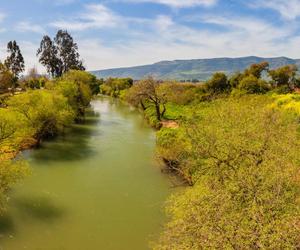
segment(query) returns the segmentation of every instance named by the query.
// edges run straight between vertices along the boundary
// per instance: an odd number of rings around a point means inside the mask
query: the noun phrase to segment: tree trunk
[[[156,103],[155,106],[156,110],[156,114],[158,121],[161,121],[160,105]]]
[[[146,109],[146,108],[143,102],[144,101],[140,101],[141,106],[144,112]]]
[[[161,114],[162,119],[163,118],[165,114],[166,110],[166,107],[164,103],[163,106],[163,110]]]

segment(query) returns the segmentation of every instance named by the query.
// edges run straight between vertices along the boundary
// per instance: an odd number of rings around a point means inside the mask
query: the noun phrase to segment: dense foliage
[[[121,97],[124,92],[124,90],[131,88],[133,84],[133,80],[130,78],[108,78],[101,86],[101,93],[105,95],[108,95],[114,97]]]
[[[183,176],[193,187],[189,188],[181,194],[173,196],[168,205],[167,212],[172,217],[155,249],[270,249],[292,249],[299,245],[299,185],[298,180],[300,149],[298,127],[293,115],[289,116],[272,107],[273,99],[265,97],[244,97],[240,99],[232,99],[216,100],[209,104],[200,104],[195,107],[191,107],[190,113],[182,123],[180,129],[172,129],[164,128],[158,134],[158,153],[172,169]]]

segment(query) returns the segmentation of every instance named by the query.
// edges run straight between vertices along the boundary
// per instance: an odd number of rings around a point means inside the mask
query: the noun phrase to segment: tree
[[[29,174],[29,168],[25,161],[19,160],[12,161],[10,160],[2,160],[1,158],[0,163],[0,215],[2,215],[5,211],[5,203],[8,201],[9,197],[9,192],[14,185],[21,180],[26,176]]]
[[[0,108],[0,118],[1,116],[0,123],[0,146],[6,142],[14,136],[18,127],[17,125],[18,123],[16,115],[14,113],[2,108]]]
[[[67,31],[59,30],[56,35],[53,42],[49,36],[44,36],[41,42],[40,47],[37,52],[37,56],[39,56],[39,62],[47,68],[47,72],[53,77],[60,77],[64,73],[68,72],[70,70],[85,70],[83,63],[79,58],[80,56],[78,52],[78,46],[74,41],[72,37]]]
[[[269,63],[267,62],[263,62],[256,64],[252,64],[249,68],[245,70],[245,76],[249,76],[252,75],[259,79],[260,79],[264,71],[268,71],[269,69]]]
[[[143,80],[140,81],[136,84],[131,87],[127,95],[127,101],[133,105],[136,106],[140,106],[145,110],[154,105],[157,120],[160,121],[163,117],[166,111],[166,100],[165,96],[161,90],[161,84],[157,81],[150,77],[150,78]]]
[[[49,36],[44,36],[40,44],[40,47],[37,52],[37,56],[39,56],[39,62],[46,67],[48,73],[53,77],[57,77],[61,75],[62,73],[62,62],[59,58],[58,55],[58,51],[55,45]]]
[[[272,79],[272,83],[274,86],[275,87],[287,86],[291,89],[294,88],[295,83],[296,81],[295,76],[296,78],[297,66],[295,65],[289,65],[274,69],[276,70],[271,70],[269,71],[269,75]]]
[[[15,87],[17,82],[15,77],[12,72],[8,70],[6,66],[0,62],[0,93],[2,92],[6,92],[9,88],[13,88]]]
[[[231,76],[229,80],[229,82],[232,88],[237,88],[241,80],[242,80],[244,76],[245,75],[239,72],[237,72]]]
[[[133,86],[133,80],[130,78],[108,78],[101,87],[101,92],[105,95],[109,95],[113,97],[119,97],[121,93],[121,91],[128,89]]]
[[[18,45],[15,40],[14,41],[10,41],[7,45],[7,51],[9,54],[4,63],[7,68],[8,69],[13,73],[16,78],[18,78],[20,73],[21,73],[25,70],[25,66],[24,59],[22,55],[21,51]]]
[[[227,77],[224,73],[218,72],[214,74],[211,79],[206,82],[208,90],[210,90],[214,93],[220,93],[229,91],[231,87],[228,81]]]
[[[79,58],[80,56],[78,52],[78,46],[74,41],[72,37],[67,31],[59,30],[56,35],[54,39],[58,52],[59,57],[62,63],[62,72],[64,73],[70,70],[85,70],[83,63]]]
[[[25,88],[36,89],[40,89],[44,87],[47,81],[49,81],[49,79],[45,76],[40,75],[35,67],[29,69],[28,73],[25,78],[22,79],[19,84],[20,84],[21,87]]]
[[[2,215],[5,210],[5,204],[8,199],[9,192],[13,185],[27,175],[29,171],[27,164],[23,161],[19,159],[10,160],[12,156],[11,152],[11,148],[9,147],[17,136],[16,134],[20,127],[20,121],[18,116],[12,110],[0,108],[0,163],[0,215]]]
[[[74,120],[74,113],[67,100],[62,94],[51,91],[45,90],[34,90],[32,91],[28,91],[19,95],[16,95],[10,98],[7,102],[10,108],[19,114],[25,121],[29,129],[31,129],[31,133],[36,140],[39,145],[42,139],[53,136],[63,131],[65,127],[69,126]]]
[[[181,169],[192,176],[194,186],[179,194],[175,194],[170,200],[167,211],[171,218],[159,242],[154,249],[275,249],[297,249],[299,245],[299,235],[300,231],[299,222],[299,156],[300,145],[298,139],[298,125],[294,118],[269,108],[270,102],[266,97],[248,97],[239,99],[219,100],[208,106],[204,104],[198,112],[184,124],[186,143],[182,142],[181,137],[178,142],[184,148],[178,157],[182,154]],[[176,140],[169,148],[178,144]]]
[[[268,90],[268,86],[265,80],[259,79],[253,75],[251,75],[244,77],[240,82],[238,86],[239,90],[243,90],[247,93],[252,94],[262,94],[267,92]]]
[[[97,82],[95,76],[87,72],[78,70],[70,70],[61,77],[57,79],[54,89],[61,93],[61,94],[67,98],[69,103],[73,109],[76,115],[76,119],[79,120],[84,116],[86,108],[89,106],[93,94],[92,92],[92,88]]]

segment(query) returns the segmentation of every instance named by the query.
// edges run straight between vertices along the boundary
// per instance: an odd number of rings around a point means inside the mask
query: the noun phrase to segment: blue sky
[[[38,63],[35,54],[43,35],[47,34],[53,37],[58,29],[66,29],[72,34],[79,46],[79,50],[86,65],[89,70],[138,65],[152,63],[164,60],[221,57],[236,57],[252,55],[268,57],[281,56],[300,58],[300,0],[253,0],[249,1],[241,0],[25,0],[1,0],[0,5],[0,57],[2,61],[5,57],[5,48],[8,41],[14,39],[19,43],[24,55],[27,67],[37,66],[40,71],[44,69]]]

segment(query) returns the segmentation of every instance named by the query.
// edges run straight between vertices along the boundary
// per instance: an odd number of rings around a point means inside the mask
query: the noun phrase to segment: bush
[[[162,155],[168,157],[185,176],[189,176],[194,186],[179,194],[175,194],[168,203],[167,212],[171,219],[154,249],[292,249],[296,249],[299,245],[299,189],[299,174],[300,148],[298,126],[293,116],[288,116],[271,108],[272,98],[255,96],[248,96],[237,99],[228,99],[214,101],[208,105],[202,104],[197,108],[193,117],[182,124],[180,131],[165,130],[159,133],[158,145],[161,145]]]
[[[211,79],[207,81],[206,85],[208,90],[214,92],[212,93],[217,93],[228,92],[231,88],[231,87],[228,81],[227,76],[223,73],[218,72],[214,74]]]
[[[238,86],[239,89],[244,91],[249,94],[262,94],[266,93],[269,89],[266,81],[259,79],[252,75],[246,77],[241,80],[239,85]]]
[[[131,88],[133,84],[133,80],[130,78],[110,78],[106,80],[102,86],[101,84],[101,93],[105,95],[108,95],[114,97],[119,97],[123,90],[125,90]]]
[[[0,215],[2,215],[5,210],[5,206],[8,199],[8,193],[13,186],[14,185],[21,180],[26,176],[29,174],[29,168],[26,162],[20,160],[18,161],[3,160],[0,156]]]
[[[94,86],[96,79],[94,76],[89,73],[82,71],[78,71],[72,70],[65,74],[60,78],[50,87],[57,91],[67,98],[69,103],[73,109],[76,114],[76,119],[79,120],[84,116],[86,108],[89,106],[93,94],[91,88]]]
[[[66,81],[78,84],[78,86],[82,85],[86,85],[89,89],[90,93],[89,94],[90,96],[99,94],[100,90],[100,85],[102,84],[102,80],[98,80],[95,75],[92,74],[88,72],[79,70],[70,70],[61,77],[60,79]]]
[[[55,135],[63,131],[65,127],[69,126],[73,121],[75,116],[73,111],[68,103],[68,100],[61,94],[52,91],[46,90],[36,90],[30,91],[12,97],[8,100],[8,104],[10,108],[19,113],[26,122],[28,127],[36,140],[39,142],[44,138]]]
[[[272,106],[272,107],[295,115],[299,118],[300,118],[300,95],[298,94],[288,94],[286,95],[274,95],[273,97],[275,100]]]
[[[168,102],[171,102],[180,105],[186,105],[196,100],[198,95],[197,90],[198,92],[197,86],[196,84],[186,83],[171,82],[167,82],[162,84],[161,85],[161,90],[164,94],[165,95]]]

